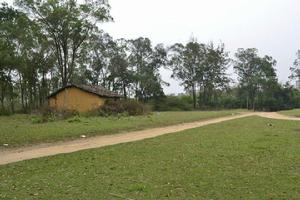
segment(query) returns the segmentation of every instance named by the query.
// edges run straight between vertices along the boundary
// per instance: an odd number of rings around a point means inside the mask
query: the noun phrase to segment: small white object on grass
[[[86,138],[86,135],[82,135],[79,137],[83,138]]]
[[[6,146],[10,146],[7,144],[3,144],[3,146],[8,147]]]

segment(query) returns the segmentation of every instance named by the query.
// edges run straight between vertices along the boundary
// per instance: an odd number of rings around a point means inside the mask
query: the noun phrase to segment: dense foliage
[[[30,112],[44,105],[49,94],[61,87],[70,83],[100,85],[110,90],[117,92],[127,98],[139,100],[144,103],[150,103],[156,110],[179,110],[229,108],[245,108],[257,110],[275,110],[299,107],[300,92],[288,84],[279,85],[275,69],[276,61],[268,55],[260,57],[257,49],[238,49],[234,59],[230,58],[224,44],[216,45],[212,43],[206,44],[200,43],[194,38],[185,44],[177,43],[168,47],[161,44],[153,45],[150,39],[141,37],[136,39],[115,39],[101,29],[101,23],[114,20],[110,14],[110,6],[106,0],[92,0],[80,3],[75,0],[15,0],[15,8],[3,3],[0,8],[0,114],[8,114],[18,112]],[[167,69],[172,71],[172,78],[179,80],[184,87],[186,92],[185,96],[164,96],[163,87],[169,84],[161,79],[160,69]],[[291,79],[300,80],[299,66],[300,54],[298,51],[297,58],[291,68]],[[229,66],[233,66],[239,82],[235,85],[227,73]]]
[[[171,96],[166,96],[157,100],[150,101],[149,104],[152,105],[153,109],[159,111],[189,111],[194,109],[193,106],[193,99],[191,96],[187,95],[177,95],[179,96],[169,95]]]
[[[137,101],[133,100],[124,100],[118,101],[112,100],[108,100],[106,103],[97,110],[93,111],[94,114],[102,116],[121,115],[129,116],[133,116],[144,115],[149,114],[151,110],[149,106]]]

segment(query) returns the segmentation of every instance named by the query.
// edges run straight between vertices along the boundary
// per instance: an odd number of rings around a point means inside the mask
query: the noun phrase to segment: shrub
[[[70,109],[62,109],[64,110],[60,110],[56,111],[56,116],[60,119],[68,119],[79,115],[78,111]]]
[[[137,101],[125,101],[123,102],[124,106],[124,109],[126,113],[127,111],[128,115],[132,116],[137,115],[142,115],[149,114],[151,110],[150,107]]]
[[[152,100],[154,101],[150,102],[153,106],[154,110],[159,111],[186,111],[193,110],[193,101],[192,97],[183,95],[181,96],[166,96],[157,100]]]
[[[48,106],[44,106],[39,109],[40,110],[35,111],[35,114],[39,117],[33,117],[32,120],[33,123],[42,123],[54,121],[59,120],[68,119],[78,115],[79,114],[78,112],[74,110],[66,109],[57,110],[52,108]]]
[[[81,122],[81,120],[79,116],[77,115],[69,119],[68,120],[69,123],[77,123]]]
[[[44,122],[42,117],[35,115],[34,114],[31,118],[31,122],[34,124],[44,123],[42,122]]]
[[[151,111],[150,107],[140,102],[132,100],[121,100],[117,101],[111,100],[107,100],[103,106],[102,106],[98,109],[98,113],[102,116],[117,115],[122,114],[126,114],[132,116],[149,114]]]
[[[8,116],[12,114],[11,111],[5,108],[0,108],[0,116]]]

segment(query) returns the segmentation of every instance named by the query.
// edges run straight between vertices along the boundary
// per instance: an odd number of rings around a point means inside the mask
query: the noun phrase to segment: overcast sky
[[[207,43],[211,41],[218,43],[221,41],[225,43],[226,48],[233,55],[237,48],[258,48],[261,55],[267,54],[273,57],[278,61],[277,68],[278,77],[281,82],[287,81],[290,73],[289,69],[295,58],[296,51],[300,48],[300,0],[183,0],[109,0],[111,7],[111,13],[114,19],[112,23],[103,24],[102,28],[109,33],[115,38],[122,38],[133,39],[141,36],[150,38],[155,44],[162,43],[168,45],[178,42],[186,43],[192,36],[197,38],[199,42]],[[167,94],[174,93],[178,93],[183,91],[178,82],[170,79],[170,71],[162,70],[162,76],[165,81],[171,83],[170,87],[163,88]],[[12,0],[0,0],[0,1],[12,2]],[[229,74],[233,74],[233,70],[229,70]]]
[[[186,43],[191,36],[196,37],[199,42],[207,43],[212,41],[217,43],[221,41],[224,42],[227,49],[232,55],[238,47],[247,48],[257,47],[261,55],[267,54],[273,57],[278,61],[277,68],[278,77],[281,82],[288,81],[289,69],[295,58],[296,51],[300,48],[300,0],[183,0],[109,0],[110,4],[112,8],[111,12],[115,22],[103,25],[104,30],[111,34],[116,39],[121,37],[130,39],[142,36],[150,38],[155,44],[162,43],[168,45],[178,42]],[[162,72],[163,79],[171,83],[171,87],[165,88],[165,93],[177,93],[182,91],[176,81],[172,81],[169,77],[171,74],[164,70]],[[233,73],[231,69],[228,73]]]

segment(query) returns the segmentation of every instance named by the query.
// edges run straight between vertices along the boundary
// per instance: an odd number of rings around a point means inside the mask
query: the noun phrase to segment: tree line
[[[110,14],[110,6],[106,0],[90,0],[80,4],[75,0],[16,0],[13,7],[2,3],[0,10],[0,91],[1,113],[28,112],[38,108],[46,103],[46,97],[52,92],[71,83],[99,85],[121,94],[126,98],[133,98],[146,103],[159,104],[165,97],[163,86],[169,84],[161,79],[160,70],[164,68],[172,71],[172,78],[178,79],[192,99],[193,108],[229,108],[238,107],[251,109],[270,110],[292,108],[300,106],[300,93],[288,83],[284,85],[279,84],[275,70],[276,60],[269,56],[259,56],[257,49],[238,49],[233,59],[229,57],[224,44],[203,44],[193,38],[185,44],[178,43],[168,46],[161,44],[153,45],[150,39],[141,37],[136,39],[115,39],[101,29],[101,24],[114,20]],[[300,80],[300,50],[291,69],[291,78]],[[238,77],[238,83],[234,83],[227,73],[229,66],[233,66],[235,72]]]

